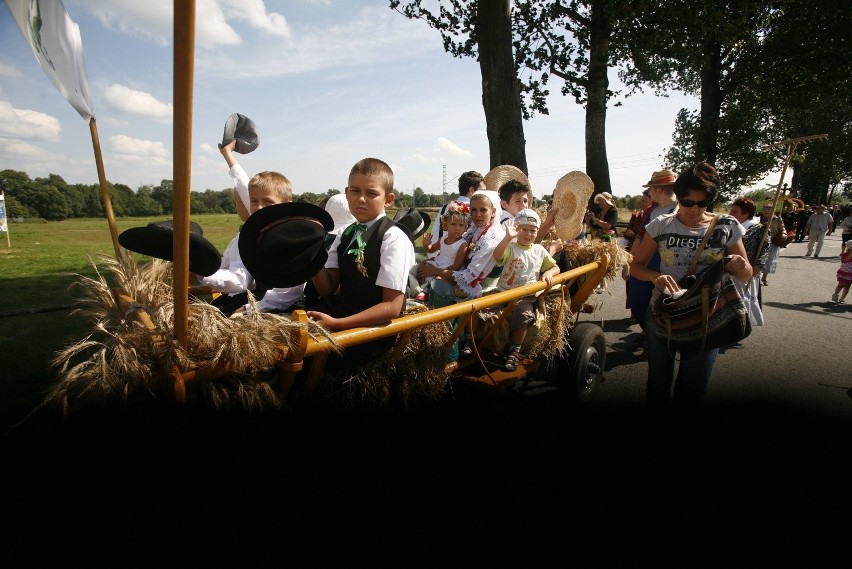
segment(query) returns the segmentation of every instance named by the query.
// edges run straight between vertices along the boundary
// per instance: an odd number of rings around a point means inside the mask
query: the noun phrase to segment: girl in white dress
[[[419,284],[426,285],[416,290],[415,298],[419,300],[425,300],[428,294],[426,290],[435,278],[431,275],[421,276],[426,274],[421,269],[420,264],[428,264],[440,269],[447,269],[454,271],[462,267],[466,258],[468,243],[462,238],[470,223],[470,212],[468,203],[454,201],[448,205],[445,212],[440,218],[443,234],[437,242],[433,243],[431,231],[424,234],[423,241],[424,250],[428,253],[438,253],[434,257],[424,260],[413,269]]]

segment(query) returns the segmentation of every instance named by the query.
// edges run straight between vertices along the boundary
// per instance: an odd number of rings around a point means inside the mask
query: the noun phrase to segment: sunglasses
[[[710,199],[706,199],[701,201],[695,201],[688,199],[684,198],[679,200],[679,203],[681,206],[689,208],[697,206],[705,208],[710,205],[711,201]]]

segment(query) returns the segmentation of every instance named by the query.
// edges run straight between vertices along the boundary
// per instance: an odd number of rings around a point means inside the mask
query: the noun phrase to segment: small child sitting
[[[437,242],[432,243],[432,232],[426,232],[423,237],[423,248],[428,253],[438,253],[433,257],[429,258],[416,265],[412,271],[418,283],[418,289],[413,290],[416,300],[426,300],[428,294],[426,290],[432,283],[434,276],[427,276],[421,265],[428,264],[440,269],[446,269],[453,271],[460,269],[466,259],[468,243],[462,238],[470,223],[469,204],[457,201],[449,203],[445,212],[440,218],[440,222],[443,235]]]
[[[514,224],[506,224],[506,234],[493,251],[493,255],[497,264],[503,267],[497,285],[497,291],[503,291],[529,284],[538,280],[546,282],[548,287],[552,286],[553,277],[560,273],[560,268],[544,246],[535,242],[541,222],[539,215],[532,209],[523,209],[516,215]],[[521,359],[520,351],[527,334],[528,327],[536,322],[535,294],[518,299],[509,318],[510,340],[505,350],[507,358],[503,368],[507,371],[515,371]]]

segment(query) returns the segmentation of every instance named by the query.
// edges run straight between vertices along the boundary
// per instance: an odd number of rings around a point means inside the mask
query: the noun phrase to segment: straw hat
[[[594,184],[588,175],[579,171],[571,171],[557,181],[553,194],[553,206],[559,209],[556,215],[554,226],[557,234],[562,241],[575,240],[582,230],[583,218],[590,198],[594,189]]]
[[[517,167],[510,165],[501,165],[492,169],[484,176],[484,180],[487,190],[499,191],[502,185],[511,180],[517,180],[531,188],[527,176]]]
[[[643,187],[673,185],[677,177],[677,175],[672,170],[664,169],[659,171],[655,171],[651,176],[651,178],[648,183],[644,184]]]
[[[602,192],[595,195],[594,201],[595,203],[604,202],[613,207],[615,206],[614,200],[612,196],[609,192]]]

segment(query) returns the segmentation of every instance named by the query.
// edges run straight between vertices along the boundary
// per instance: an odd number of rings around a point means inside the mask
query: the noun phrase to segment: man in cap
[[[822,204],[817,206],[816,211],[808,220],[805,229],[805,233],[809,235],[808,247],[806,257],[810,257],[813,253],[813,258],[818,258],[823,245],[825,236],[828,232],[833,230],[833,218],[826,210],[826,206]]]

